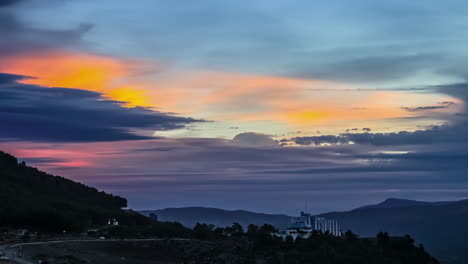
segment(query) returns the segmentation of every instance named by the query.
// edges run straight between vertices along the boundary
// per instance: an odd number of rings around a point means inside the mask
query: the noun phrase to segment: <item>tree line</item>
[[[414,241],[410,236],[390,237],[388,233],[382,232],[371,238],[362,238],[350,231],[345,232],[341,237],[333,236],[328,232],[314,231],[309,238],[293,238],[289,236],[284,239],[274,234],[278,231],[275,227],[267,224],[260,226],[251,224],[244,230],[243,226],[237,223],[227,227],[217,227],[213,225],[198,223],[191,229],[187,228],[176,222],[154,222],[150,225],[145,227],[129,227],[121,226],[111,228],[107,234],[116,237],[134,237],[145,238],[150,237],[183,238],[214,242],[212,250],[200,259],[215,259],[219,254],[229,252],[234,255],[242,263],[297,263],[360,264],[439,264],[437,260],[428,254],[422,245],[415,246]]]

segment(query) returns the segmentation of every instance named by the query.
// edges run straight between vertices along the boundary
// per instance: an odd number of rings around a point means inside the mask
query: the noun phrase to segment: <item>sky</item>
[[[0,0],[0,148],[41,169],[126,197],[132,209],[156,209],[170,207],[199,206],[250,210],[259,212],[296,214],[303,209],[315,213],[345,210],[381,201],[390,197],[435,201],[468,198],[468,154],[468,114],[465,103],[468,98],[468,34],[468,2],[463,0],[391,1],[356,0],[300,1],[243,1],[93,0]]]

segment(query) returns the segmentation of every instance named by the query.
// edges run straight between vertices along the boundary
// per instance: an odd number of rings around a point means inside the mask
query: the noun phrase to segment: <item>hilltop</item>
[[[118,218],[125,222],[134,222],[145,221],[143,216],[121,209],[127,207],[127,199],[103,192],[96,189],[65,178],[48,174],[33,167],[28,166],[23,162],[18,162],[17,158],[0,150],[0,226],[16,228],[30,228],[42,231],[60,232],[65,231],[79,232],[87,227],[104,225],[110,217]]]
[[[416,206],[441,206],[451,204],[458,202],[459,201],[444,201],[430,202],[413,200],[405,199],[392,198],[388,198],[382,202],[374,205],[369,205],[357,208],[356,210],[370,209],[385,208],[389,209],[390,208],[400,208]]]

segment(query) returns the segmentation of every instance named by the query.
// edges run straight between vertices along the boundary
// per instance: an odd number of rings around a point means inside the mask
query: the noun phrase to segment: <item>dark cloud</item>
[[[25,76],[12,74],[0,73],[0,85],[5,84],[11,84],[26,78],[30,78]]]
[[[361,57],[347,60],[337,61],[331,63],[316,65],[297,65],[290,67],[295,71],[291,74],[296,77],[307,78],[314,78],[351,82],[372,82],[394,80],[402,79],[411,76],[419,71],[432,67],[432,63],[441,59],[437,56],[428,54],[402,55],[389,54],[388,56],[383,56]]]
[[[0,122],[2,126],[0,133],[0,138],[7,140],[58,141],[66,142],[71,141],[111,141],[147,139],[151,138],[152,131],[182,128],[188,123],[197,122],[197,120],[168,114],[141,107],[131,108],[122,107],[120,102],[105,100],[99,93],[83,90],[63,88],[46,88],[38,86],[21,84],[16,82],[21,76],[5,74],[0,74],[0,102]],[[140,135],[142,131],[146,131],[147,136]]]
[[[312,145],[331,144],[346,144],[350,141],[346,138],[341,136],[327,135],[322,135],[320,136],[299,137],[295,137],[290,140],[292,141],[299,145]],[[285,139],[285,142],[289,140]]]
[[[435,86],[438,90],[438,91],[443,93],[448,94],[461,99],[465,102],[467,102],[468,100],[468,82],[459,82],[461,83],[456,83],[452,84]]]
[[[11,6],[16,4],[22,1],[23,0],[0,0],[0,8],[2,7]]]
[[[247,133],[241,133],[237,135],[233,138],[233,142],[237,144],[249,146],[276,146],[277,142],[271,138],[271,136],[259,133],[249,132],[245,132]]]
[[[92,28],[92,24],[83,23],[74,28],[68,29],[48,29],[38,28],[28,24],[20,20],[16,10],[6,9],[0,9],[0,35],[2,36],[0,39],[0,56],[11,55],[29,52],[42,52],[50,50],[79,47],[86,45],[82,39],[83,34],[87,32]],[[3,6],[12,5],[21,1],[6,1]]]
[[[338,135],[308,136],[310,137],[295,137],[290,140],[300,145],[342,144],[366,144],[378,146],[401,145],[426,144],[460,142],[466,143],[468,140],[463,135],[468,132],[468,125],[465,123],[461,123],[456,125],[438,126],[430,129],[414,131],[415,132],[404,131],[388,133],[371,133],[367,132],[363,133],[346,133]]]
[[[428,106],[414,107],[402,107],[402,109],[403,109],[410,112],[414,112],[431,110],[444,109],[448,108],[453,105],[455,105],[455,103],[453,102],[439,102],[439,105]]]
[[[47,164],[58,163],[66,162],[68,160],[64,159],[55,158],[45,157],[39,157],[35,158],[18,158],[22,161],[26,162],[27,164],[32,163],[37,165],[35,166]]]

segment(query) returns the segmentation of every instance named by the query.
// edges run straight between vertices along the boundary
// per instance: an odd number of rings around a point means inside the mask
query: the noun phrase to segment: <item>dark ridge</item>
[[[369,205],[365,206],[355,209],[356,210],[366,209],[373,208],[398,208],[414,206],[435,206],[446,205],[457,202],[455,201],[445,201],[431,202],[419,201],[406,199],[390,198],[389,198],[384,201],[380,203],[373,205]]]
[[[62,177],[51,175],[41,171],[36,168],[27,166],[24,162],[18,162],[17,158],[0,150],[0,226],[7,227],[35,229],[39,231],[70,231],[77,232],[91,226],[99,226],[105,224],[109,217],[117,217],[125,222],[144,221],[143,217],[129,211],[121,210],[127,206],[127,200],[121,197],[112,195]]]

